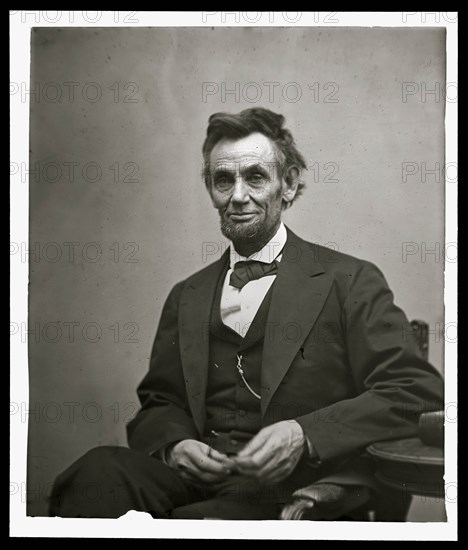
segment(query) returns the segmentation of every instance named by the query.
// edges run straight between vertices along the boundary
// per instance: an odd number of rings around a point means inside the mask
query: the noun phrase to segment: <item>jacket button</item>
[[[246,410],[242,409],[241,408],[238,412],[239,416],[243,417],[246,416]]]
[[[238,443],[239,442],[235,439],[231,439],[230,442],[231,445],[236,446]]]

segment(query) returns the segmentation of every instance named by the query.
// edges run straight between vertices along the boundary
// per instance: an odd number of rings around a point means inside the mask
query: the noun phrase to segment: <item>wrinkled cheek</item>
[[[229,203],[229,197],[224,197],[222,198],[218,197],[213,200],[215,207],[216,208],[221,212],[226,209],[226,208]]]

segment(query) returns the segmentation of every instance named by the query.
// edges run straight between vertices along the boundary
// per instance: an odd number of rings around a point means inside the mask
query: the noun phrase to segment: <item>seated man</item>
[[[282,224],[281,215],[303,191],[302,175],[307,166],[288,129],[283,128],[284,117],[260,107],[234,114],[218,113],[211,116],[203,148],[205,185],[214,206],[219,211],[222,233],[232,243],[220,259],[174,286],[164,306],[151,356],[150,370],[138,388],[142,408],[128,426],[129,447],[99,447],[88,452],[57,478],[52,495],[51,514],[64,517],[119,517],[131,509],[150,512],[155,518],[222,517],[234,519],[276,519],[295,490],[317,481],[353,486],[372,485],[371,471],[362,451],[374,441],[415,436],[420,412],[443,408],[443,389],[441,375],[421,357],[404,313],[393,303],[393,296],[380,270],[371,263],[304,241]],[[74,490],[91,483],[101,487],[100,498],[85,499],[86,492]]]

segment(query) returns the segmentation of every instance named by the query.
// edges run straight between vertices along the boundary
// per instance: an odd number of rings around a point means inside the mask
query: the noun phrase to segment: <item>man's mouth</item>
[[[247,212],[243,213],[229,213],[228,216],[234,221],[243,222],[251,220],[257,214],[254,212]]]

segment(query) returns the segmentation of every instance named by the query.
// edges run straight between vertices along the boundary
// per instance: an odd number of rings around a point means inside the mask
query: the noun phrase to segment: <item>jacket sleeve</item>
[[[378,268],[369,262],[362,262],[360,269],[348,274],[347,290],[342,310],[341,325],[344,331],[348,353],[349,366],[356,390],[356,396],[336,403],[296,419],[315,448],[321,461],[329,460],[356,453],[375,441],[412,437],[416,436],[419,415],[424,412],[443,409],[444,404],[443,381],[440,375],[421,355],[405,314],[393,303],[393,296],[384,277]]]
[[[164,305],[160,321],[151,354],[149,371],[137,389],[138,396],[141,404],[141,408],[134,419],[127,425],[128,442],[130,447],[146,453],[153,454],[171,443],[185,439],[198,439],[199,435],[189,411],[179,350],[178,315],[178,305],[183,282],[173,288]]]

